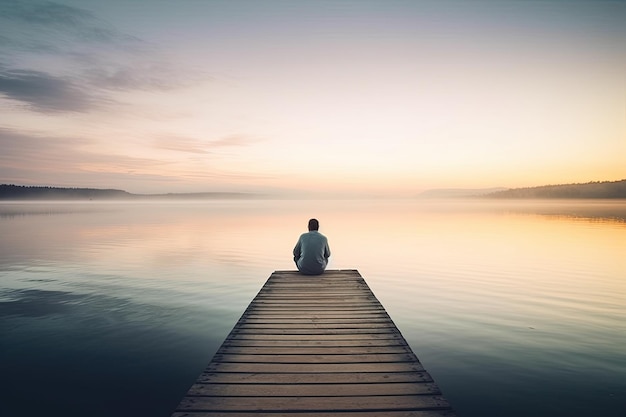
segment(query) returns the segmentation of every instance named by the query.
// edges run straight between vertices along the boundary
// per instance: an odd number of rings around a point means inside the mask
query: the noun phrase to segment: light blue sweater
[[[309,275],[317,275],[323,273],[328,263],[328,259],[331,255],[327,239],[326,237],[317,231],[310,231],[301,235],[293,251],[294,259],[300,272]]]

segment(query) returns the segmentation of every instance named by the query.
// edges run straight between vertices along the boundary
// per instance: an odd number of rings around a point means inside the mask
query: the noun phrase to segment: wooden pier
[[[387,416],[394,417],[450,417],[455,415],[428,373],[424,369],[385,310],[357,270],[332,270],[318,276],[303,276],[294,271],[277,271],[273,273],[245,311],[206,369],[179,404],[172,417],[288,417],[328,417],[332,416],[359,417]]]

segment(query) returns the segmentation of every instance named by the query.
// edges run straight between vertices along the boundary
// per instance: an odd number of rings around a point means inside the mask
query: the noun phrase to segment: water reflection
[[[485,202],[477,200],[460,203],[425,201],[215,201],[211,202],[0,204],[0,330],[6,345],[5,377],[16,382],[9,393],[20,415],[61,412],[65,415],[168,415],[272,271],[292,268],[291,250],[310,217],[320,218],[320,230],[328,236],[333,254],[329,268],[359,269],[444,393],[461,415],[621,415],[626,399],[626,326],[622,317],[626,316],[626,263],[623,252],[626,235],[626,202],[598,201]],[[22,389],[34,380],[51,388],[38,405],[28,402],[32,392]]]

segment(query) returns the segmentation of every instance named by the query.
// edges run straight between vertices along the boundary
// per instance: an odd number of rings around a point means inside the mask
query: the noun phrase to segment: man
[[[318,232],[319,228],[319,223],[317,219],[310,219],[308,225],[309,232],[301,235],[293,251],[294,260],[300,273],[307,275],[318,275],[323,273],[328,263],[328,259],[331,255],[327,239],[325,236]]]

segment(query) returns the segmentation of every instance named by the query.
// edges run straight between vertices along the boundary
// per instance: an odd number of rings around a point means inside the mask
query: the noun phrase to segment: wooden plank
[[[325,319],[339,318],[352,319],[384,319],[389,320],[389,316],[382,309],[376,310],[361,311],[357,310],[334,310],[330,307],[320,311],[319,305],[315,308],[294,308],[278,310],[264,310],[260,308],[254,309],[257,311],[244,313],[245,317],[251,319],[259,318],[276,319],[308,319],[312,318]]]
[[[349,322],[345,323],[339,322],[321,322],[310,320],[303,323],[251,323],[247,322],[241,325],[239,329],[243,330],[252,329],[278,329],[287,330],[292,329],[297,330],[318,329],[357,329],[361,330],[372,329],[386,329],[390,328],[395,329],[394,324],[388,321],[384,322]]]
[[[355,316],[345,317],[324,317],[310,316],[288,317],[279,317],[281,318],[258,316],[246,315],[246,325],[257,324],[290,324],[303,325],[315,323],[324,324],[356,324],[379,323],[391,324],[387,317],[361,317]]]
[[[341,411],[364,410],[384,412],[389,409],[450,409],[449,405],[441,396],[417,395],[404,395],[392,396],[380,396],[308,397],[303,396],[297,397],[278,396],[258,397],[187,396],[180,403],[179,410],[205,410],[228,411],[254,411],[258,410],[273,411]]]
[[[392,362],[374,363],[370,362],[360,363],[246,363],[224,362],[211,362],[207,368],[208,371],[215,372],[251,372],[255,373],[259,372],[274,373],[308,373],[321,372],[326,373],[330,372],[345,373],[374,372],[401,372],[422,371],[424,370],[420,363],[416,362]]]
[[[379,306],[371,300],[360,300],[353,302],[344,301],[339,304],[322,299],[314,301],[286,299],[263,298],[254,302],[254,304],[250,306],[254,308],[259,307],[288,308],[305,309],[318,308],[322,303],[333,309],[348,309],[352,310],[357,309],[377,309],[382,310],[382,307]],[[321,312],[325,310],[317,310]]]
[[[282,354],[218,354],[214,355],[214,361],[219,362],[246,363],[295,363],[302,364],[317,363],[332,364],[365,363],[402,362],[411,362],[415,361],[415,357],[411,354],[404,353],[378,354],[363,354],[357,355],[347,354]]]
[[[429,374],[424,369],[385,310],[356,270],[328,271],[321,276],[309,277],[293,271],[275,271],[252,301],[207,367],[180,403],[172,417],[263,417],[333,417],[337,416],[362,417],[384,416],[397,417],[453,417],[454,413]]]
[[[236,330],[234,334],[250,334],[293,335],[324,335],[375,334],[396,334],[395,328],[391,327],[379,328],[345,328],[341,329],[333,328],[308,328],[304,329],[300,328],[291,329],[277,328],[251,328],[243,327]]]
[[[409,351],[406,347],[401,345],[391,346],[308,346],[301,347],[291,346],[284,347],[270,346],[234,346],[229,344],[222,350],[231,354],[264,355],[323,355],[329,353],[336,355],[365,355],[378,354],[401,353],[408,353]],[[218,353],[222,352],[221,349]]]
[[[428,373],[424,371],[416,371],[412,372],[361,372],[357,374],[332,372],[326,373],[298,373],[294,374],[274,373],[253,373],[237,372],[233,373],[223,372],[203,372],[197,380],[198,383],[221,383],[232,384],[236,383],[263,384],[317,384],[349,384],[360,383],[365,384],[389,382],[387,383],[411,382],[415,383],[428,382],[432,382],[432,379]]]
[[[261,348],[277,348],[275,349],[288,348],[302,349],[309,348],[330,348],[328,349],[356,348],[401,347],[404,351],[407,347],[399,337],[382,339],[332,339],[328,340],[290,339],[263,339],[257,338],[253,339],[231,338],[222,345],[234,349],[238,347]]]
[[[230,384],[222,383],[218,384],[196,383],[189,390],[188,395],[199,396],[225,396],[248,397],[267,397],[271,396],[290,397],[295,396],[299,397],[308,396],[323,397],[352,396],[410,395],[431,395],[441,393],[435,383],[391,383],[355,384],[353,383],[335,384],[256,384],[247,383],[243,384]]]
[[[210,411],[185,411],[181,412],[175,412],[171,417],[336,417],[341,414],[335,411],[325,412],[326,411],[312,412],[285,412],[281,411],[273,412],[256,411],[252,412],[232,412]],[[406,411],[403,410],[399,411],[385,411],[384,417],[455,417],[456,414],[451,410],[412,410]],[[356,412],[345,413],[346,416],[353,417],[381,417],[380,411],[358,411]]]
[[[256,332],[241,333],[233,331],[227,340],[226,344],[232,340],[276,340],[287,341],[291,340],[306,341],[328,341],[333,340],[338,341],[347,340],[351,340],[355,341],[360,340],[370,341],[383,340],[403,340],[400,334],[395,332],[350,334],[346,333],[328,334],[319,334],[312,338],[307,333],[297,334],[263,334]]]

